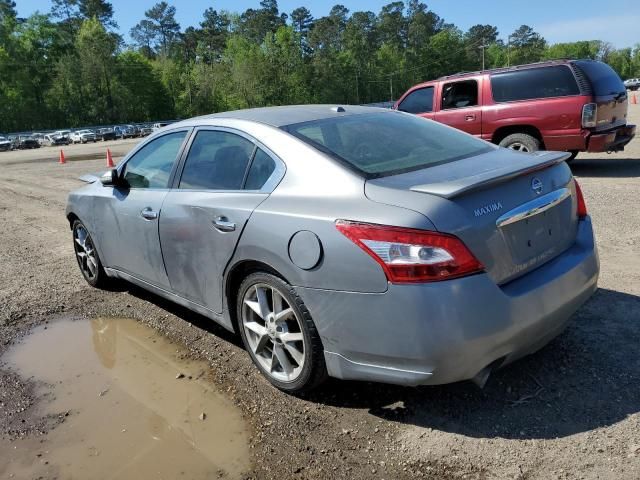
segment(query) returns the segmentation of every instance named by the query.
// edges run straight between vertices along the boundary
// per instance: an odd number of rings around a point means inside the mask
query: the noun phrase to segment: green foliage
[[[523,25],[509,36],[492,25],[475,25],[465,32],[446,22],[419,0],[393,1],[377,12],[351,11],[342,5],[335,5],[325,17],[315,18],[305,6],[294,9],[289,16],[279,11],[277,0],[261,0],[259,7],[236,13],[206,8],[199,25],[182,30],[176,19],[176,8],[165,1],[153,5],[130,33],[133,44],[125,47],[114,22],[112,4],[106,0],[53,0],[50,15],[35,14],[23,21],[17,19],[14,0],[0,0],[0,132],[123,123],[191,116],[230,109],[297,103],[368,103],[396,98],[412,84],[457,72],[480,69],[483,63],[489,68],[560,58],[590,58],[608,62],[623,78],[640,76],[640,46],[616,50],[605,41],[594,40],[550,45],[531,26]]]

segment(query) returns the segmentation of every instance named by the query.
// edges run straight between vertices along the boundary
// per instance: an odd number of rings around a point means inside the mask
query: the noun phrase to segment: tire
[[[255,272],[246,277],[239,287],[236,309],[239,330],[243,343],[253,362],[272,385],[284,392],[298,394],[306,392],[320,385],[328,377],[324,357],[324,351],[319,334],[308,310],[301,299],[290,285],[277,276],[262,272]],[[276,316],[278,310],[284,314],[279,321]],[[264,310],[260,306],[259,297],[264,301]]]
[[[507,136],[499,142],[499,146],[527,153],[532,153],[540,150],[540,141],[536,138],[528,134],[522,133],[515,133]]]
[[[110,280],[103,268],[94,243],[84,224],[79,220],[75,220],[72,226],[73,244],[77,262],[83,276],[89,285],[93,287],[102,289],[109,286]],[[82,229],[86,235],[80,234]],[[93,270],[90,266],[93,265]]]

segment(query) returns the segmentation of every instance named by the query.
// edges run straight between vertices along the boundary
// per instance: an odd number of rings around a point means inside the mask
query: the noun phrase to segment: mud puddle
[[[39,383],[40,415],[68,413],[63,422],[43,437],[0,443],[0,477],[5,478],[164,479],[239,478],[249,467],[248,431],[240,413],[230,401],[215,390],[212,384],[201,378],[209,367],[206,363],[179,359],[181,350],[160,334],[134,320],[109,318],[86,321],[63,320],[37,329],[20,344],[12,348],[2,359],[9,368]]]

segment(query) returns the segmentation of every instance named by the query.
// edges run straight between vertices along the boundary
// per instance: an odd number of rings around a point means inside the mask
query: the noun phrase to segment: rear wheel
[[[281,279],[271,274],[259,272],[250,275],[241,283],[237,299],[237,315],[240,333],[244,344],[254,363],[265,377],[276,387],[289,393],[301,393],[317,386],[325,380],[327,375],[322,344],[317,330],[305,305],[292,287]]]
[[[75,254],[80,269],[86,281],[92,286],[98,288],[103,288],[108,285],[109,279],[103,268],[93,241],[88,231],[84,225],[80,220],[75,220],[72,227]]]
[[[531,135],[523,133],[515,133],[510,135],[509,135],[500,141],[499,144],[502,147],[511,149],[517,151],[528,153],[532,153],[540,150],[540,141]]]

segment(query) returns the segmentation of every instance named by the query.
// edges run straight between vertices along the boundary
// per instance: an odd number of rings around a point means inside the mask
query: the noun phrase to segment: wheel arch
[[[272,266],[262,261],[245,259],[239,261],[230,267],[227,272],[224,284],[224,297],[226,301],[229,317],[235,333],[239,333],[239,327],[236,309],[237,298],[238,290],[243,280],[249,275],[256,272],[262,272],[269,273],[277,277],[290,284],[290,282],[276,269]]]
[[[518,124],[516,125],[510,125],[499,127],[494,133],[492,137],[492,143],[497,144],[509,135],[517,133],[522,133],[530,135],[534,137],[539,140],[542,148],[544,149],[544,139],[539,129],[533,125],[527,124]]]

